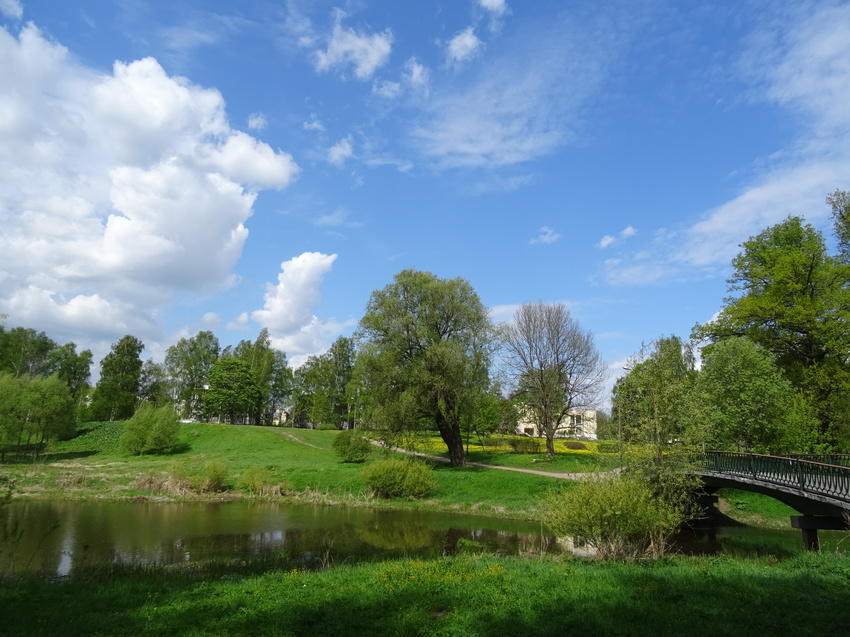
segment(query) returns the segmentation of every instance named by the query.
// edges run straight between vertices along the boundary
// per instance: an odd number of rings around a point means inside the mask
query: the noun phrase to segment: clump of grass
[[[433,492],[437,487],[437,481],[433,474],[431,467],[420,461],[404,458],[391,457],[371,463],[363,469],[363,479],[366,486],[379,497],[386,498],[406,498],[413,499],[420,498]]]

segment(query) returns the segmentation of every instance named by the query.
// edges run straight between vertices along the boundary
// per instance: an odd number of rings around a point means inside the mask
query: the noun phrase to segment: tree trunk
[[[547,435],[546,438],[546,453],[547,457],[555,457],[554,440],[553,436]]]
[[[436,423],[442,439],[446,444],[451,465],[456,467],[466,465],[462,436],[458,425],[453,425],[447,421],[443,415],[438,411],[436,419]]]

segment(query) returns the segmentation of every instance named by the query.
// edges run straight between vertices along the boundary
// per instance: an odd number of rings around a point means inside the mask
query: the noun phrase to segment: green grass
[[[216,499],[248,496],[236,490],[241,474],[262,469],[283,499],[308,502],[438,510],[453,510],[508,517],[531,518],[536,498],[555,486],[553,478],[472,467],[452,469],[437,462],[435,469],[439,487],[434,495],[419,501],[381,501],[368,497],[361,478],[363,464],[341,463],[331,448],[337,432],[285,428],[198,424],[182,424],[179,452],[161,456],[130,456],[120,453],[118,443],[123,423],[87,423],[77,438],[53,444],[37,462],[23,462],[0,466],[0,472],[16,478],[16,497],[51,499],[139,498],[166,499]],[[212,465],[226,468],[225,491],[212,493],[182,490],[164,484],[169,476],[181,476],[198,486]],[[376,448],[373,458],[396,453]]]
[[[452,635],[475,636],[504,635],[707,635],[825,635],[850,631],[850,557],[830,555],[803,555],[784,561],[759,561],[718,558],[677,558],[634,564],[473,556],[346,565],[319,572],[283,571],[254,575],[231,574],[213,578],[204,573],[131,572],[126,574],[93,573],[87,578],[62,582],[48,582],[34,578],[0,586],[0,608],[5,636],[65,634],[84,635],[347,635]]]
[[[788,528],[790,515],[799,515],[798,512],[778,500],[762,494],[736,489],[721,489],[716,493],[720,499],[719,509],[723,514],[739,523],[762,527],[779,528]]]

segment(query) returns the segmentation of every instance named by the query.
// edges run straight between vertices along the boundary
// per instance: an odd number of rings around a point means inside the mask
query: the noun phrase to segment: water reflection
[[[116,565],[129,566],[202,564],[212,562],[237,563],[245,559],[267,558],[306,568],[364,560],[451,555],[463,550],[507,555],[533,555],[566,550],[590,558],[594,551],[578,540],[557,539],[543,532],[538,524],[441,513],[281,505],[270,503],[118,503],[14,502],[7,508],[6,532],[13,539],[0,543],[0,574],[35,572],[63,577],[90,566]],[[799,531],[754,529],[742,526],[680,533],[673,551],[691,554],[723,552],[738,555],[787,555],[800,552],[802,545]],[[820,532],[822,550],[831,551],[842,547],[847,535],[841,532]]]
[[[286,558],[296,565],[315,566],[317,561],[337,563],[404,556],[430,557],[453,553],[470,545],[483,551],[509,555],[528,551],[555,550],[554,538],[540,535],[539,525],[450,514],[281,505],[268,503],[99,503],[15,502],[8,508],[7,529],[16,526],[25,531],[16,542],[0,546],[0,572],[38,572],[62,577],[88,566],[117,565],[135,566],[192,564],[213,561],[236,561],[259,557]]]

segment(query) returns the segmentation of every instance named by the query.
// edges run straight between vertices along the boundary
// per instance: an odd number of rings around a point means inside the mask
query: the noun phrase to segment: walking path
[[[550,472],[528,469],[491,465],[474,462],[468,462],[467,465],[490,469],[495,469],[525,473],[543,476],[574,481],[593,479],[596,473],[570,473]],[[420,457],[439,462],[446,463],[451,462],[448,458],[412,451],[397,447],[393,447],[386,445],[380,441],[371,440],[372,444],[399,452]]]

